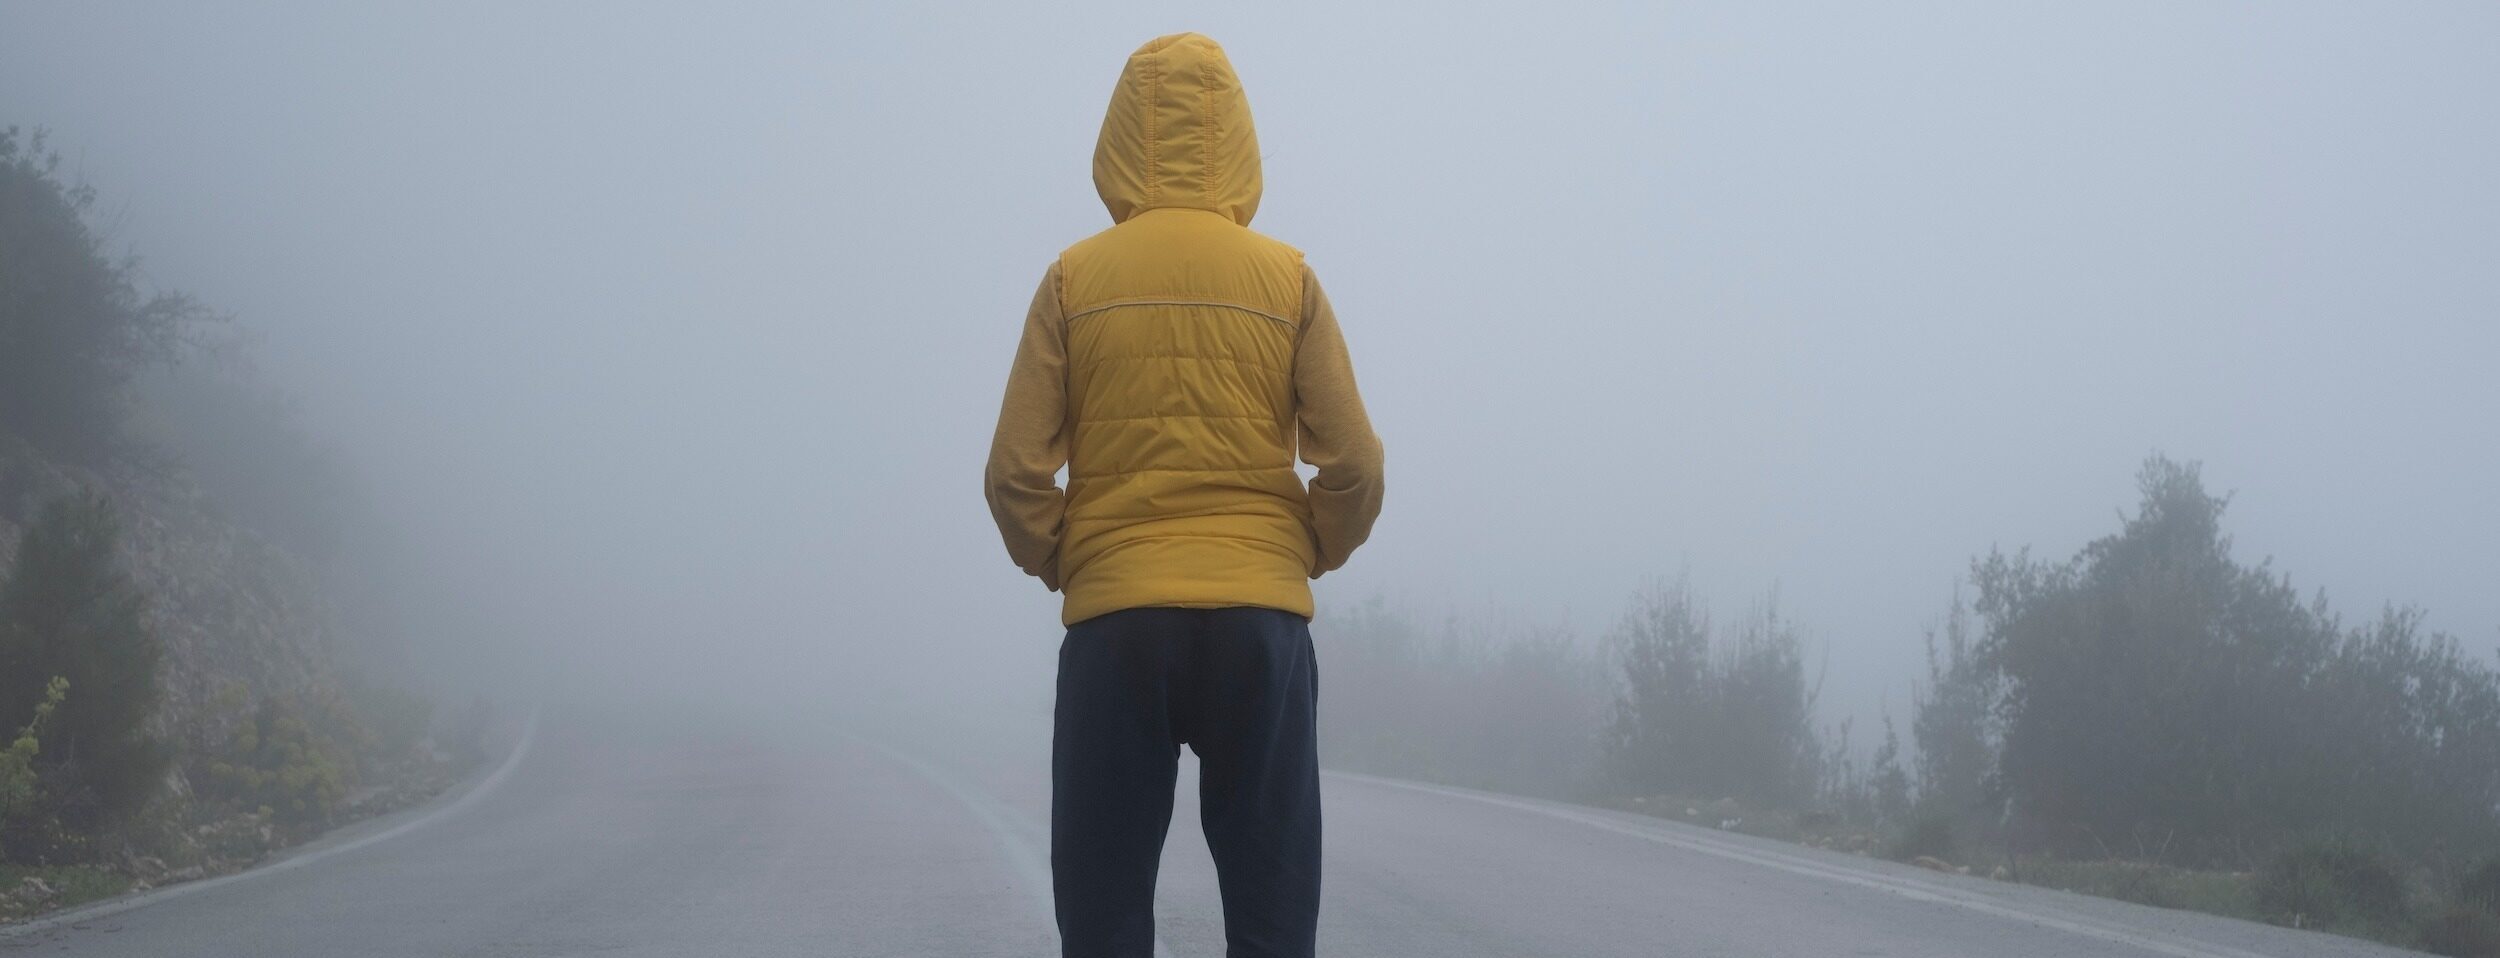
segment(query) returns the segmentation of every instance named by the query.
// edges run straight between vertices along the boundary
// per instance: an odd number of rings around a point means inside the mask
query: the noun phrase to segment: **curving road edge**
[[[0,925],[0,941],[108,916],[217,887],[302,867],[345,853],[379,844],[448,818],[482,800],[503,784],[527,756],[538,734],[540,715],[535,709],[526,720],[519,739],[499,766],[455,799],[380,831],[327,846],[315,843],[238,872],[122,895],[14,924]]]

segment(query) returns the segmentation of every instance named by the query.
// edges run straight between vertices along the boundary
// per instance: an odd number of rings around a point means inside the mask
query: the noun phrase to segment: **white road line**
[[[1014,822],[1014,812],[981,790],[966,785],[951,774],[904,751],[858,734],[845,732],[847,736],[902,765],[939,788],[964,807],[989,831],[1004,851],[1042,922],[1049,928],[1054,947],[1059,943],[1052,898],[1051,874],[1046,854],[1036,850]]]
[[[538,732],[539,714],[534,710],[526,721],[522,735],[504,762],[465,794],[446,805],[385,830],[333,846],[320,847],[239,872],[164,887],[99,902],[17,924],[0,926],[0,940],[19,937],[45,930],[106,917],[162,901],[294,869],[393,839],[444,819],[474,805],[496,789],[513,773],[528,753]]]
[[[972,813],[1003,847],[1022,884],[1028,888],[1043,922],[1049,928],[1053,947],[1059,946],[1052,880],[1047,854],[1034,837],[1040,830],[1020,813],[977,788],[964,783],[951,773],[898,749],[854,733],[844,734],[905,766],[943,790]],[[1158,934],[1153,953],[1156,958],[1173,958]]]
[[[1332,777],[1474,801],[1568,821],[1611,832],[1744,863],[1885,892],[1913,900],[1936,903],[2124,945],[2176,958],[2271,958],[2261,954],[2218,945],[2162,938],[2117,925],[2074,916],[2052,915],[2011,905],[1935,883],[1851,868],[1769,850],[1750,848],[1673,828],[1644,827],[1567,807],[1458,789],[1352,773],[1329,772]]]

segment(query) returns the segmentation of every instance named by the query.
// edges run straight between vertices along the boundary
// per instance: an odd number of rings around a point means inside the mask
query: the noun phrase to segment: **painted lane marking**
[[[1030,894],[1055,950],[1061,943],[1057,927],[1051,874],[1044,842],[1035,839],[1042,830],[1025,815],[950,773],[901,750],[848,731],[845,735],[901,764],[937,786],[969,810],[998,841]],[[1158,933],[1153,950],[1154,958],[1173,958]]]
[[[1049,933],[1054,950],[1059,944],[1047,856],[1038,851],[1014,821],[1016,813],[985,793],[967,785],[949,773],[909,753],[854,733],[844,732],[847,737],[874,750],[936,786],[972,814],[1001,846],[1019,883],[1027,889],[1029,901]]]
[[[0,926],[0,939],[21,937],[46,930],[107,917],[163,901],[298,868],[387,841],[449,817],[477,803],[501,786],[529,753],[539,730],[539,712],[534,710],[526,721],[521,737],[503,763],[471,789],[449,804],[380,832],[332,846],[317,848],[238,872],[167,886],[91,904],[17,924]]]
[[[2204,943],[2188,943],[2155,937],[2114,924],[2029,910],[1931,883],[1845,867],[1763,849],[1755,849],[1674,830],[1643,827],[1568,808],[1477,792],[1332,770],[1331,777],[1473,801],[1549,817],[1730,860],[1884,892],[1912,900],[1946,905],[2023,923],[2032,924],[2178,958],[2272,958],[2259,953]]]

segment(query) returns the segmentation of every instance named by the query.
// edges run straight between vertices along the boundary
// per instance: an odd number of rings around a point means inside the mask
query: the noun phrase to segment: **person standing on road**
[[[1214,40],[1187,32],[1152,40],[1132,54],[1112,95],[1093,159],[1093,179],[1115,225],[1066,249],[1046,272],[1025,320],[987,463],[985,496],[1014,563],[1064,595],[1052,753],[1051,868],[1065,956],[1148,956],[1154,947],[1153,892],[1183,743],[1201,757],[1200,813],[1219,879],[1230,956],[1312,956],[1319,903],[1321,823],[1309,580],[1340,567],[1368,535],[1382,503],[1383,453],[1362,404],[1335,315],[1299,251],[1247,228],[1261,198],[1260,158],[1247,104],[1232,67]],[[1295,469],[1295,456],[1317,469],[1306,485]]]

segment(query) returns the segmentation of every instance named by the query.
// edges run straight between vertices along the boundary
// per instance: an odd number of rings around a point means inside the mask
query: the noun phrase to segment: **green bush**
[[[2406,884],[2393,864],[2376,852],[2343,841],[2308,843],[2284,852],[2256,875],[2256,900],[2262,914],[2272,922],[2300,927],[2385,931],[2408,923],[2410,911]]]
[[[155,794],[170,752],[147,731],[146,724],[158,701],[159,641],[145,621],[145,597],[120,566],[120,521],[110,502],[99,493],[81,492],[50,501],[20,539],[14,564],[0,590],[0,715],[28,715],[45,699],[50,677],[64,678],[75,691],[47,718],[42,751],[33,760],[48,811],[72,831],[91,834],[134,813]]]
[[[33,763],[40,750],[39,734],[45,721],[60,705],[66,694],[68,684],[67,679],[55,676],[46,683],[44,699],[37,704],[29,721],[21,727],[5,748],[0,748],[0,818],[5,818],[31,804],[38,782]]]
[[[46,685],[46,697],[35,707],[32,717],[0,751],[0,862],[7,859],[6,833],[10,822],[38,813],[41,781],[33,761],[40,753],[39,733],[44,722],[59,706],[65,696],[68,684],[66,679],[54,676]]]
[[[9,896],[0,893],[0,920],[24,918],[34,911],[71,907],[124,893],[131,888],[131,877],[106,867],[90,865],[43,866],[0,863],[0,890],[16,891],[27,878],[41,879],[54,890],[53,896],[38,903],[21,898],[12,903]]]
[[[249,721],[238,723],[233,735],[200,764],[199,794],[210,803],[249,813],[259,813],[278,826],[294,828],[327,824],[345,796],[349,761],[339,743],[319,734],[300,711],[277,699],[262,699]],[[217,704],[232,710],[241,696],[231,689]]]

